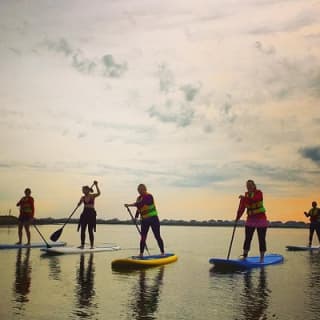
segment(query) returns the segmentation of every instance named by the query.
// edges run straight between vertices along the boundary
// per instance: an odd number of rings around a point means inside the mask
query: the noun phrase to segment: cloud
[[[260,41],[256,41],[255,43],[255,47],[262,53],[268,55],[276,54],[275,53],[275,48],[272,46],[270,46],[266,48]]]
[[[121,77],[127,70],[127,63],[116,63],[113,56],[109,54],[102,56],[102,61],[104,68],[104,75],[108,77],[115,78]]]
[[[89,73],[87,74],[92,73],[94,72],[97,65],[94,61],[84,58],[82,58],[80,54],[74,54],[72,57],[72,66],[80,72]]]
[[[301,155],[305,158],[310,160],[318,165],[320,165],[320,146],[311,146],[309,147],[301,148],[299,151]]]
[[[84,55],[80,49],[75,49],[66,39],[62,38],[56,41],[49,40],[47,39],[42,42],[41,45],[46,47],[50,51],[64,54],[70,61],[72,67],[76,70],[81,73],[92,74],[96,74],[111,78],[118,78],[122,76],[127,71],[128,67],[126,62],[120,63],[116,62],[114,57],[110,54],[106,54],[99,58],[88,58]]]
[[[155,118],[160,121],[164,123],[175,123],[179,127],[185,127],[189,126],[194,118],[195,111],[191,107],[186,104],[175,105],[172,100],[167,100],[163,106],[156,106],[154,105],[147,111],[150,117]]]
[[[180,87],[180,90],[184,93],[185,97],[185,100],[189,101],[193,101],[194,99],[198,94],[200,90],[200,85],[196,86],[191,84],[187,84],[185,85]]]
[[[65,56],[69,56],[73,54],[74,54],[74,50],[68,42],[68,41],[63,38],[58,39],[60,40],[55,41],[47,40],[49,39],[44,40],[42,44],[46,46],[50,51],[54,51],[59,53],[63,53]]]
[[[159,65],[157,73],[159,80],[159,88],[162,93],[167,93],[173,89],[174,87],[174,76],[173,72],[169,69],[167,65],[163,63],[164,64]]]
[[[282,19],[278,21],[273,21],[273,23],[256,28],[250,31],[251,34],[260,35],[264,35],[276,33],[295,32],[305,27],[312,26],[313,24],[318,22],[318,15],[316,11],[307,10],[307,11],[301,12],[292,18],[285,21]]]

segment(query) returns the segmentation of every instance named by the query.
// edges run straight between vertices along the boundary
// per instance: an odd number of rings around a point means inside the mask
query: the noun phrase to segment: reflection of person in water
[[[14,290],[15,300],[18,302],[25,303],[29,301],[28,296],[30,292],[31,280],[31,271],[32,269],[30,265],[30,248],[25,249],[19,249],[17,253],[16,266],[15,275]],[[25,253],[24,258],[22,253]]]
[[[265,269],[261,268],[259,274],[257,278],[258,283],[255,286],[255,274],[252,272],[246,272],[244,275],[244,290],[241,296],[243,309],[243,319],[248,320],[254,320],[258,319],[261,320],[265,320],[268,318],[267,311],[268,308],[269,290],[267,287],[267,281]]]
[[[157,310],[159,302],[160,286],[162,283],[164,272],[164,265],[157,270],[157,273],[153,280],[153,284],[148,284],[147,270],[140,270],[139,275],[139,281],[134,293],[132,296],[136,298],[131,302],[132,313],[132,318],[139,320],[142,319],[155,319],[154,315]],[[149,270],[150,273],[154,270]]]
[[[85,264],[85,257],[88,257],[87,255],[81,254],[79,268],[77,274],[77,280],[78,284],[76,289],[76,293],[78,298],[78,305],[81,311],[80,315],[84,317],[93,316],[93,314],[88,315],[83,313],[89,311],[88,307],[91,307],[93,304],[93,297],[95,296],[94,279],[94,274],[95,270],[93,260],[93,253],[90,253],[87,264],[87,267]]]

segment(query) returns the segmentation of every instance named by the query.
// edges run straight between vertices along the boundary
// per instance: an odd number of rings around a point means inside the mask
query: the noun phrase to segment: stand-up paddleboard
[[[172,253],[167,253],[163,255],[153,255],[140,257],[138,256],[134,256],[126,258],[121,259],[117,259],[113,261],[112,262],[112,268],[123,269],[130,269],[135,268],[133,269],[152,267],[158,266],[171,263],[176,261],[178,259],[176,255]]]
[[[49,248],[42,248],[41,251],[45,252],[45,253],[54,255],[73,254],[78,254],[91,253],[104,252],[120,250],[120,247],[114,244],[110,244],[110,245],[97,246],[91,249],[90,247],[85,247],[81,249],[81,248],[74,246],[75,247],[71,247],[65,246],[67,247]]]
[[[284,259],[282,255],[278,254],[269,254],[264,256],[264,262],[260,263],[260,256],[256,256],[248,257],[245,259],[228,259],[210,258],[209,263],[213,264],[215,269],[247,269],[267,266],[270,265],[277,264],[283,262]]]
[[[286,246],[287,250],[290,251],[320,251],[320,247],[318,246],[293,246],[290,245]]]
[[[42,242],[40,243],[31,243],[30,245],[24,244],[0,244],[0,249],[12,249],[31,248],[45,248],[48,246],[44,243]],[[48,242],[49,247],[62,247],[66,245],[66,242]]]

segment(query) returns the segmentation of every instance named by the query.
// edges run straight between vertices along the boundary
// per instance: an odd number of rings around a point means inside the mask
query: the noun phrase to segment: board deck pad
[[[31,243],[30,245],[24,244],[0,244],[0,249],[12,249],[31,248],[45,248],[48,246],[43,242],[39,243]],[[48,242],[48,245],[51,247],[62,247],[66,245],[66,242]]]
[[[152,255],[140,257],[141,256],[133,256],[126,258],[113,260],[112,263],[112,267],[115,268],[121,268],[125,269],[136,268],[145,268],[154,266],[158,266],[168,264],[176,261],[179,258],[173,253],[167,253],[164,255]]]
[[[92,253],[114,251],[120,250],[120,247],[114,244],[110,245],[97,246],[92,249],[90,247],[86,247],[82,249],[78,247],[74,246],[70,247],[70,246],[55,248],[43,248],[40,250],[48,254],[58,255],[67,254],[75,254]]]
[[[278,254],[267,254],[269,255],[265,255],[263,264],[260,261],[260,256],[256,256],[248,257],[244,260],[245,259],[232,259],[210,258],[209,263],[213,264],[215,268],[220,269],[246,269],[262,267],[270,265],[277,264],[283,262],[284,259],[282,255]]]
[[[318,246],[297,246],[289,245],[285,247],[288,249],[286,250],[291,251],[315,251],[320,250],[320,247]]]

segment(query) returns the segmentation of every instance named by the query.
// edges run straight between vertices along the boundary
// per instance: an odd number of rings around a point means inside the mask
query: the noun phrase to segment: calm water
[[[116,258],[129,256],[138,253],[138,236],[134,226],[98,226],[96,237],[97,244],[114,242],[122,247],[122,251],[80,255],[44,256],[38,249],[8,250],[0,250],[0,319],[137,319],[243,319],[247,320],[266,319],[320,319],[320,254],[305,252],[287,252],[284,245],[291,244],[301,245],[306,243],[308,230],[284,229],[268,229],[268,251],[285,255],[285,261],[282,265],[270,266],[262,270],[257,269],[250,272],[221,274],[210,272],[209,257],[226,257],[233,228],[211,227],[162,227],[162,232],[168,252],[175,252],[179,257],[178,262],[162,267],[128,273],[115,272],[111,268],[111,261]],[[79,236],[74,225],[65,227],[60,240],[77,245]],[[0,243],[11,243],[16,242],[17,228],[0,228]],[[244,229],[237,229],[231,256],[236,258],[241,252]],[[47,238],[59,227],[55,226],[39,226],[40,230]],[[149,248],[152,253],[159,253],[156,244],[150,236]],[[251,254],[257,254],[257,239],[255,238]],[[33,241],[41,241],[38,235],[33,231]]]

